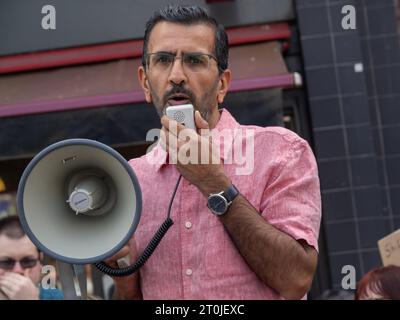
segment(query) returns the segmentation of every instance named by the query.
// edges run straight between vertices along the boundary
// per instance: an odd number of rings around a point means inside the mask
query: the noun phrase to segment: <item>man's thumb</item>
[[[199,111],[197,109],[195,112],[195,119],[196,127],[199,129],[208,129],[209,127],[209,126],[208,122],[204,119],[202,117]]]

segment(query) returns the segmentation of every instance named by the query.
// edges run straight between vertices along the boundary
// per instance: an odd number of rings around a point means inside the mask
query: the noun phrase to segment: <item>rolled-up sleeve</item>
[[[318,240],[321,217],[321,197],[317,166],[315,158],[308,144],[304,140],[300,140],[290,144],[290,146],[282,156],[282,160],[264,190],[260,205],[260,210],[263,217],[276,228],[298,240],[302,239],[312,246],[318,251]]]

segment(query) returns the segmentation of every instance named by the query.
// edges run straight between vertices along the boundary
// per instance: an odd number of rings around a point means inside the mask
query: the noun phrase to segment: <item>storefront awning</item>
[[[71,48],[62,49],[6,56],[0,56],[0,75],[9,73],[36,70],[98,62],[140,57],[142,53],[143,43],[143,39],[134,40]],[[227,29],[227,31],[230,47],[247,43],[265,42],[270,41],[288,39],[290,38],[290,31],[288,23],[277,23],[273,24],[265,24]]]
[[[144,96],[137,79],[137,69],[141,62],[139,58],[134,59],[124,59],[94,64],[74,66],[64,68],[12,74],[0,77],[0,117],[6,117],[71,110],[144,102]],[[234,74],[229,91],[233,92],[272,88],[291,88],[299,85],[298,75],[294,73],[289,73],[282,55],[280,42],[274,41],[236,46],[230,48],[230,68]]]

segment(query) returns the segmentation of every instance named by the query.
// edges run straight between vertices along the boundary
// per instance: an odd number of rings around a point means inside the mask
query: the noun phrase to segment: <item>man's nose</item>
[[[16,261],[16,262],[13,269],[12,268],[12,272],[17,273],[22,275],[24,274],[24,270],[21,266],[19,261]]]
[[[185,73],[183,68],[182,59],[180,58],[175,58],[175,59],[171,68],[169,76],[168,81],[179,85],[185,82],[187,82],[187,77]]]

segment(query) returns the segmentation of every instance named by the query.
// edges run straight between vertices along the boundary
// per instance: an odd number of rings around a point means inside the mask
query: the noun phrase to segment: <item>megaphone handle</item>
[[[59,261],[57,261],[58,266],[60,271],[60,279],[63,292],[65,299],[70,300],[81,300],[79,299],[87,300],[87,292],[86,273],[83,265],[73,265]]]

